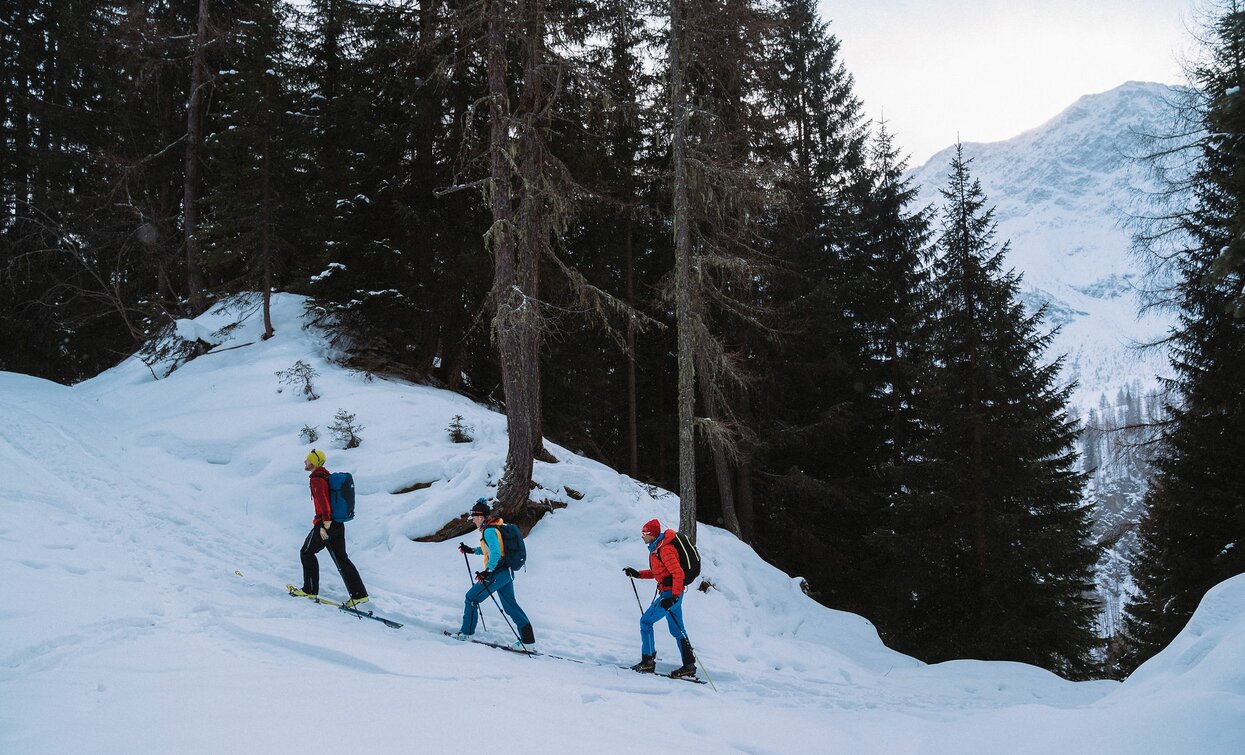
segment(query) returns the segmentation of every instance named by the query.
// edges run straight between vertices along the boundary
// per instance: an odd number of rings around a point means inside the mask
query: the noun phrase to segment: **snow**
[[[520,753],[635,752],[653,745],[690,752],[1000,753],[1224,753],[1245,751],[1245,575],[1218,585],[1177,640],[1125,682],[1072,683],[1027,665],[967,660],[928,665],[884,647],[868,620],[814,603],[786,576],[719,528],[700,525],[699,543],[712,589],[688,595],[684,622],[715,688],[635,674],[615,666],[638,660],[638,606],[622,567],[646,563],[638,529],[649,517],[677,522],[677,499],[550,443],[559,464],[536,464],[534,499],[567,503],[532,529],[528,569],[517,576],[517,597],[533,621],[540,649],[586,662],[524,657],[441,636],[459,625],[468,572],[455,543],[414,543],[495,489],[505,457],[505,418],[461,396],[399,381],[369,380],[336,366],[321,334],[303,325],[304,299],[276,294],[271,303],[276,336],[264,342],[257,312],[231,330],[239,310],[219,306],[193,323],[208,333],[227,331],[218,350],[190,361],[164,379],[134,358],[74,388],[0,372],[0,456],[6,463],[0,482],[0,701],[0,753],[257,752],[290,753],[341,746],[390,752],[445,752],[492,746]],[[300,580],[298,552],[312,517],[299,429],[327,425],[340,407],[358,415],[364,443],[348,452],[321,438],[330,469],[355,473],[358,517],[347,526],[349,548],[378,612],[406,625],[398,631],[284,594],[283,585]],[[317,402],[281,390],[274,374],[301,359],[316,369]],[[472,443],[451,444],[446,428],[456,414],[474,430]],[[506,640],[509,630],[490,604],[482,639]],[[668,670],[678,654],[673,640],[658,627],[659,665]],[[341,581],[321,553],[322,591],[341,598]]]
[[[185,341],[191,342],[202,341],[213,346],[219,344],[219,339],[215,337],[210,329],[192,320],[182,318],[175,321],[175,332],[178,337]]]
[[[1151,199],[1158,188],[1141,157],[1151,150],[1145,135],[1172,133],[1173,107],[1180,90],[1162,84],[1130,82],[1109,91],[1085,96],[1043,125],[1003,142],[963,144],[973,177],[980,180],[998,224],[997,241],[1011,243],[1006,265],[1023,274],[1022,292],[1031,311],[1041,304],[1048,304],[1047,325],[1061,327],[1048,353],[1049,360],[1066,355],[1060,382],[1078,382],[1071,400],[1084,417],[1103,395],[1114,396],[1118,390],[1139,380],[1144,390],[1153,390],[1170,371],[1163,349],[1140,350],[1137,346],[1159,342],[1176,322],[1170,312],[1150,311],[1141,316],[1141,290],[1148,285],[1139,262],[1131,253],[1135,217],[1154,213]],[[921,190],[918,205],[943,206],[938,190],[945,186],[953,149],[947,148],[910,174]]]

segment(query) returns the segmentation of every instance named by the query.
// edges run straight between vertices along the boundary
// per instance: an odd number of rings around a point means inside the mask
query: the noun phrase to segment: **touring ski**
[[[293,597],[302,597],[313,601],[314,602],[341,608],[341,604],[317,595],[299,594],[295,592],[296,588],[292,585],[287,584],[286,587],[289,595]]]
[[[366,618],[378,621],[392,628],[401,628],[403,624],[391,620],[387,618],[376,615],[371,611],[363,611],[356,608],[342,606],[338,606],[341,611],[354,615],[360,618]]]
[[[583,664],[589,662],[584,660],[546,653],[541,652],[530,648],[525,649],[516,647],[507,644],[497,643],[471,638],[470,642],[522,655],[533,657],[543,657]],[[453,637],[455,634],[447,630],[443,630],[443,635]]]
[[[365,618],[375,620],[382,623],[391,628],[402,628],[402,624],[377,615],[370,611],[363,611],[353,607],[348,607],[340,603],[329,600],[320,596],[301,595],[294,593],[295,589],[293,585],[286,586],[289,595],[293,597],[304,597],[314,602],[333,606],[344,612],[355,616],[359,618]]]
[[[682,676],[676,677],[666,673],[650,672],[635,672],[645,675],[655,676],[675,680],[691,682],[699,684],[707,684],[706,681],[694,676]],[[626,670],[635,671],[631,666],[620,665],[618,667]]]
[[[470,641],[476,644],[484,645],[506,651],[522,655],[533,656],[541,655],[542,654],[532,649],[517,648],[511,645],[496,643],[478,639],[471,638]],[[443,630],[443,635],[453,637],[455,634],[447,630]]]

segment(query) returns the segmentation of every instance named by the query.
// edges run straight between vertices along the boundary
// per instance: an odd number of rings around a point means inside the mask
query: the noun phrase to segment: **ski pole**
[[[327,546],[326,547],[343,583],[345,583],[345,579],[343,574],[336,554],[332,548]],[[361,620],[363,616],[360,615],[356,617]],[[340,609],[342,606],[339,606]]]
[[[697,656],[684,627],[676,614],[668,610],[667,614],[674,620],[680,631],[684,640],[686,640],[691,651],[694,659],[703,672],[707,680],[716,693],[716,687],[704,666]]]
[[[474,580],[467,555],[465,552],[462,553],[469,576],[469,583],[474,587]],[[483,613],[478,604],[477,603],[476,610],[483,630],[487,631],[487,627],[485,623]]]
[[[492,599],[494,603],[498,608],[508,626],[525,652],[528,652],[526,645],[522,640],[515,628],[511,624],[508,617],[495,596],[492,592],[490,587],[486,582],[480,582],[485,586],[486,592]]]
[[[642,615],[644,613],[644,609],[642,604],[638,596],[638,590],[636,586],[634,578],[630,578],[633,588],[639,609]]]

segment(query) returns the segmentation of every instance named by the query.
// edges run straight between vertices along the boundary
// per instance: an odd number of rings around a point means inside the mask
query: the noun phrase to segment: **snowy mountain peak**
[[[1130,82],[1108,91],[1083,97],[1040,126],[1002,142],[963,144],[972,175],[979,179],[991,205],[995,206],[999,241],[1010,241],[1009,264],[1024,275],[1023,294],[1030,307],[1048,306],[1049,324],[1062,329],[1047,357],[1067,356],[1063,380],[1080,383],[1072,402],[1083,411],[1095,405],[1099,398],[1139,381],[1144,388],[1155,385],[1157,376],[1167,374],[1166,360],[1158,351],[1140,352],[1136,345],[1156,341],[1170,326],[1169,314],[1151,313],[1140,319],[1139,289],[1143,286],[1140,267],[1131,254],[1131,218],[1155,187],[1141,158],[1147,151],[1147,137],[1171,132],[1173,102],[1183,90],[1162,84]],[[920,202],[941,206],[940,188],[945,184],[953,148],[948,147],[909,175],[921,186]]]

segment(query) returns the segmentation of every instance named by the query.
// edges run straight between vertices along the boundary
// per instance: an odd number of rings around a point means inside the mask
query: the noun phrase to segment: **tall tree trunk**
[[[737,504],[741,539],[751,544],[755,531],[755,511],[752,474],[752,461],[749,455],[744,454],[740,459],[736,469],[737,485]]]
[[[262,295],[264,328],[263,341],[275,335],[271,317],[271,293],[273,286],[273,254],[271,242],[272,208],[271,170],[271,77],[265,73],[265,82],[263,147],[262,166],[263,197],[261,227],[261,253],[263,268],[262,284],[263,288]]]
[[[536,397],[533,392],[528,355],[530,339],[524,328],[534,315],[536,303],[529,300],[519,286],[519,268],[516,258],[514,209],[511,193],[508,90],[505,73],[506,22],[503,0],[491,0],[488,7],[487,39],[490,139],[490,176],[489,191],[493,221],[489,234],[493,248],[495,265],[493,293],[496,309],[493,326],[498,345],[507,415],[508,447],[506,463],[497,497],[498,514],[515,518],[526,508],[530,489],[534,444],[532,418]]]
[[[638,399],[636,357],[635,353],[638,327],[634,317],[630,317],[627,324],[626,335],[627,361],[626,365],[627,387],[627,433],[628,467],[630,476],[634,479],[638,479],[640,475],[638,452]],[[625,292],[627,305],[632,307],[636,305],[635,297],[634,246],[633,242],[634,222],[634,214],[631,204],[633,200],[629,174],[627,180],[627,205],[624,232],[625,276]]]
[[[696,531],[696,484],[694,419],[695,397],[695,381],[693,304],[688,169],[686,158],[687,110],[683,53],[683,0],[670,0],[670,34],[669,51],[671,87],[673,196],[672,218],[675,254],[675,296],[677,333],[679,470],[680,517],[679,530],[695,543]]]
[[[707,435],[714,464],[722,519],[724,526],[738,538],[742,538],[736,511],[732,463],[727,448],[722,444],[721,428],[713,428]],[[720,417],[715,389],[707,384],[709,371],[702,366],[697,372],[701,387],[701,395],[708,421],[717,422]]]
[[[206,51],[209,11],[208,0],[199,0],[198,21],[195,44],[192,55],[190,88],[187,103],[187,125],[184,155],[183,202],[183,218],[185,241],[186,284],[192,316],[197,316],[206,310],[203,288],[203,278],[199,266],[199,243],[197,237],[197,208],[199,169],[199,147],[202,137],[202,91],[206,82]]]
[[[543,339],[542,314],[538,308],[541,294],[540,262],[552,242],[554,205],[560,199],[552,195],[553,189],[547,171],[547,138],[553,93],[546,90],[542,66],[545,60],[546,5],[544,0],[527,0],[523,5],[526,14],[524,40],[525,53],[521,140],[521,175],[523,190],[522,242],[518,248],[520,275],[519,285],[531,305],[523,323],[526,357],[525,371],[532,386],[533,400],[529,410],[533,456],[547,462],[556,461],[543,446],[543,393],[540,356]]]

